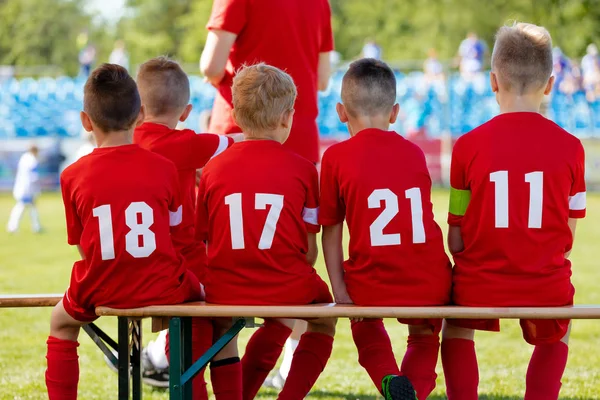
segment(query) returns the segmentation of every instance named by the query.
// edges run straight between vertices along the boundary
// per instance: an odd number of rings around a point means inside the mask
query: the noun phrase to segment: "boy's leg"
[[[352,336],[358,351],[359,363],[367,372],[380,393],[382,393],[382,383],[384,378],[389,375],[401,375],[392,348],[391,342],[383,323],[383,319],[367,319],[360,321],[351,321]]]
[[[211,347],[213,339],[213,325],[211,319],[201,318],[192,318],[192,353],[194,362],[204,355],[209,348]],[[205,370],[203,368],[193,380],[193,400],[208,400],[207,385],[205,378]]]
[[[50,335],[47,341],[47,368],[45,376],[46,384],[50,400],[73,400],[77,399],[77,389],[79,377],[79,369],[77,349],[79,345],[77,341],[80,329],[80,327],[87,323],[76,320],[68,314],[61,300],[53,310],[51,318],[51,324]]]
[[[14,207],[12,208],[7,226],[7,230],[9,233],[13,233],[17,231],[19,227],[19,224],[25,209],[25,204],[18,200]]]
[[[306,333],[302,335],[298,346],[295,352],[289,374],[283,389],[278,398],[282,400],[301,400],[308,394],[316,381],[324,369],[331,354],[335,332],[335,327],[337,320],[333,318],[322,318],[308,321],[308,328]]]
[[[34,202],[32,201],[29,205],[29,210],[31,222],[32,231],[36,233],[42,232],[41,231],[41,225],[39,217],[39,214]]]
[[[570,334],[571,325],[569,323],[567,331],[561,340],[553,343],[536,344],[528,368],[526,378],[526,387],[525,400],[549,400],[558,399],[561,386],[561,379],[565,369],[568,357],[568,342]],[[528,323],[532,323],[532,321],[522,321],[522,325]],[[549,323],[552,321],[545,321],[541,323]]]
[[[418,325],[408,325],[409,334],[407,344],[407,350],[403,359],[401,369],[402,373],[410,380],[416,392],[418,399],[426,399],[435,388],[437,375],[435,369],[437,364],[440,345],[439,336],[442,320],[437,321],[432,321],[432,324]]]
[[[244,356],[241,361],[242,365],[243,387],[244,399],[253,399],[271,370],[273,369],[282,351],[284,345],[291,333],[295,320],[279,319],[265,319],[263,327],[259,328],[252,336],[247,345]]]
[[[445,320],[443,331],[443,336],[441,348],[443,368],[446,382],[447,395],[449,400],[478,400],[477,394],[479,379],[478,367],[474,343],[474,330],[455,326]]]
[[[237,347],[237,336],[216,355],[211,363],[211,379],[214,395],[217,400],[242,400],[242,370]],[[213,322],[213,341],[215,341],[223,335],[232,325],[232,320],[228,318],[216,319]]]

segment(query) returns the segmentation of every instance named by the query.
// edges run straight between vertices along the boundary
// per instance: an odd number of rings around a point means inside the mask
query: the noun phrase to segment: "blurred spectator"
[[[424,63],[424,66],[423,66],[425,78],[428,81],[442,80],[445,78],[444,73],[444,69],[442,63],[438,60],[437,52],[434,48],[430,48],[428,52],[428,57]]]
[[[586,97],[589,102],[593,102],[600,96],[600,58],[598,54],[598,48],[594,43],[587,46],[587,53],[582,60],[581,65],[583,80],[583,86],[586,93]]]
[[[37,233],[41,232],[41,228],[38,211],[35,206],[35,200],[39,193],[39,179],[38,168],[39,164],[38,159],[39,150],[37,146],[31,145],[28,151],[22,155],[18,163],[17,172],[13,191],[13,195],[17,203],[11,211],[7,227],[8,233],[14,233],[18,230],[21,218],[26,208],[29,208],[32,228],[33,231]]]
[[[111,53],[109,57],[109,63],[119,65],[126,69],[129,69],[129,58],[126,49],[125,42],[122,40],[117,40],[115,43],[114,48]]]
[[[383,59],[382,58],[382,51],[381,47],[377,44],[375,40],[371,39],[368,39],[363,47],[362,52],[362,54],[361,52],[363,58],[371,58],[379,60]]]
[[[581,88],[581,72],[579,66],[571,61],[562,51],[558,46],[553,49],[553,73],[555,80],[554,89],[567,96],[571,96]]]
[[[66,156],[63,153],[61,143],[61,139],[56,139],[46,153],[43,162],[46,171],[52,176],[58,178],[60,170],[61,164],[66,160]]]
[[[483,41],[479,39],[476,33],[470,32],[467,36],[461,43],[458,50],[459,62],[459,67],[461,75],[464,79],[470,80],[477,76],[483,69],[483,63],[485,54],[487,50],[487,46]]]
[[[95,62],[96,58],[96,50],[95,46],[91,44],[87,44],[79,53],[80,73],[83,77],[88,77]]]

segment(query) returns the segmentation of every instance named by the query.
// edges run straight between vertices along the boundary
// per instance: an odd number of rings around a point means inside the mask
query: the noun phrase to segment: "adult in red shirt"
[[[209,32],[200,63],[201,71],[209,82],[218,89],[208,132],[223,134],[241,132],[231,116],[232,104],[231,88],[233,76],[242,65],[263,62],[284,70],[292,76],[297,87],[298,94],[292,131],[284,146],[315,163],[319,161],[318,130],[316,120],[318,114],[317,90],[326,90],[330,73],[330,53],[333,49],[333,39],[330,8],[327,0],[265,0],[258,2],[247,0],[215,0],[211,16],[207,26]]]

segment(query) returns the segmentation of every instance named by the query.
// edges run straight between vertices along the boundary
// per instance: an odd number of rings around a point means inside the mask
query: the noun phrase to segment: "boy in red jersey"
[[[552,40],[546,29],[530,24],[519,23],[501,28],[497,34],[492,59],[491,85],[500,106],[500,115],[458,139],[453,151],[448,243],[455,260],[453,275],[453,302],[465,306],[565,306],[573,303],[574,289],[570,281],[571,264],[568,258],[573,243],[577,218],[585,217],[586,193],[584,177],[584,150],[580,141],[540,114],[539,110],[544,96],[550,93],[554,79],[552,75]],[[570,320],[520,320],[525,341],[535,346],[526,377],[526,400],[557,400],[567,359]],[[476,400],[478,395],[478,370],[474,344],[474,330],[499,331],[499,320],[448,320],[443,332],[442,357],[449,400]]]
[[[396,100],[396,82],[393,71],[383,62],[372,59],[362,59],[351,64],[343,79],[341,97],[343,102],[336,106],[341,121],[347,124],[352,138],[328,148],[323,157],[321,175],[321,193],[319,222],[323,227],[323,251],[336,302],[366,306],[430,306],[447,304],[450,300],[451,264],[444,250],[442,232],[434,220],[430,197],[431,181],[423,152],[415,145],[394,132],[388,131],[390,123],[394,123],[400,110]],[[353,338],[358,349],[359,361],[386,399],[416,399],[426,399],[435,386],[441,320],[401,320],[409,326],[408,348],[400,371],[395,360],[390,341],[381,318],[352,321]],[[343,261],[342,235],[344,219],[347,220],[350,236],[349,260]]]
[[[47,360],[46,383],[50,399],[76,399],[79,374],[77,350],[80,327],[96,319],[95,308],[100,305],[121,308],[140,307],[155,304],[173,304],[202,299],[201,287],[197,278],[188,269],[173,245],[170,231],[182,221],[177,172],[174,165],[164,158],[130,143],[133,129],[145,118],[136,84],[123,67],[106,63],[91,74],[84,88],[84,110],[81,114],[83,128],[94,134],[98,148],[66,169],[60,177],[67,224],[68,243],[78,247],[82,260],[74,264],[70,285],[63,299],[52,311],[50,335],[47,342]]]
[[[333,301],[327,287],[313,268],[317,255],[316,233],[320,230],[317,219],[318,207],[318,178],[316,169],[312,163],[281,146],[289,134],[293,119],[296,88],[290,76],[278,69],[264,64],[243,68],[234,79],[233,90],[234,118],[244,132],[247,141],[233,145],[230,150],[209,162],[203,172],[198,195],[196,234],[199,240],[208,240],[208,266],[206,276],[208,291],[207,301],[219,304],[307,304]],[[212,378],[226,379],[230,386],[229,394],[215,393],[227,399],[252,399],[275,364],[290,333],[294,321],[285,319],[267,319],[262,327],[251,337],[240,367],[235,340],[211,365]],[[331,318],[308,320],[308,331],[303,335],[295,352],[290,372],[279,399],[303,399],[310,390],[327,363],[331,353],[336,320]]]
[[[180,251],[185,259],[187,267],[195,273],[199,280],[203,281],[206,264],[206,247],[203,241],[196,240],[194,234],[194,219],[196,170],[202,168],[210,159],[224,151],[234,143],[231,137],[208,134],[198,134],[188,129],[180,130],[176,129],[178,122],[184,122],[191,112],[189,79],[178,63],[166,57],[157,57],[141,65],[136,78],[145,112],[144,123],[136,128],[134,134],[134,142],[141,147],[161,155],[172,161],[177,166],[179,177],[179,190],[182,204],[181,225],[173,236],[173,240],[176,250]],[[206,319],[192,319],[194,359],[198,359],[212,343],[212,323]],[[194,380],[194,399],[208,399],[203,371]],[[143,371],[150,375],[162,375],[157,371]],[[164,347],[160,345],[156,350],[162,355]],[[148,357],[156,359],[155,352],[150,351]]]

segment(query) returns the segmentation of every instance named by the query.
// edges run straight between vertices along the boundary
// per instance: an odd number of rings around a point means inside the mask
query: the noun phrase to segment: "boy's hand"
[[[337,304],[353,304],[353,302],[348,293],[345,287],[341,288],[335,289],[333,291],[334,295],[334,299]]]

